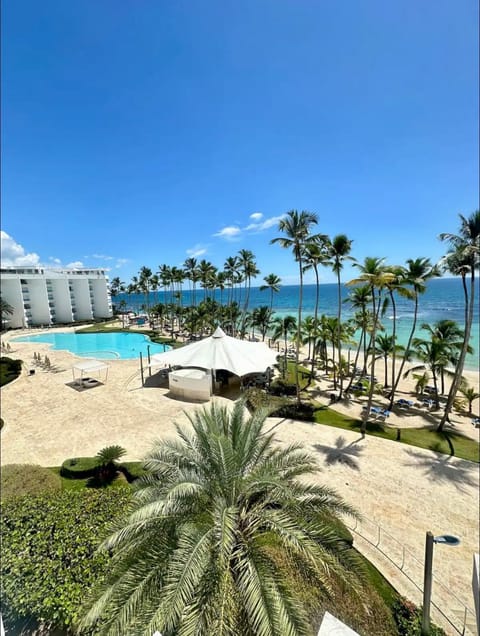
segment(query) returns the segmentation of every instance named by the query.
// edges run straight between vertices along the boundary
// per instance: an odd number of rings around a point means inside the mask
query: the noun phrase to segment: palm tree
[[[119,469],[117,462],[120,458],[126,454],[126,450],[122,447],[118,445],[111,445],[113,446],[106,447],[102,449],[97,453],[96,457],[98,468],[98,476],[101,482],[106,482],[112,480],[116,475]]]
[[[211,287],[212,280],[216,274],[217,268],[210,262],[204,259],[202,259],[199,264],[198,270],[199,274],[199,279],[204,289],[204,301],[207,297],[207,290],[212,288]]]
[[[474,387],[470,387],[467,383],[461,383],[459,389],[459,391],[468,403],[468,412],[470,416],[472,414],[472,410],[473,402],[479,398],[480,398],[480,393],[478,393]]]
[[[0,314],[1,326],[3,327],[4,322],[8,322],[8,316],[9,316],[13,315],[14,311],[14,309],[12,305],[11,305],[5,300],[0,296]]]
[[[110,293],[112,297],[114,297],[120,293],[126,292],[125,291],[125,282],[121,281],[120,277],[114,277],[110,282]]]
[[[238,280],[240,275],[239,266],[240,268],[239,260],[237,256],[228,257],[227,258],[224,264],[224,268],[230,288],[230,293],[228,299],[229,304],[234,301],[234,287]]]
[[[289,315],[282,317],[277,317],[273,322],[273,327],[272,340],[275,341],[283,337],[284,343],[284,354],[283,377],[286,377],[287,365],[288,339],[297,329],[296,317]]]
[[[446,343],[432,336],[430,340],[418,338],[414,338],[413,342],[414,354],[417,359],[420,360],[420,364],[417,364],[409,369],[404,373],[404,377],[408,377],[409,373],[418,373],[419,370],[427,370],[431,371],[433,378],[435,405],[439,409],[438,373],[445,368],[448,362],[448,348]]]
[[[370,314],[367,308],[371,300],[371,291],[369,285],[363,285],[354,288],[349,292],[349,296],[346,300],[356,311],[352,320],[355,330],[360,329],[360,337],[353,365],[354,369],[357,368],[359,356],[363,343],[364,372],[366,372],[367,351],[366,342],[366,337],[369,326],[374,323],[370,319]],[[350,381],[346,391],[349,392],[356,374],[352,373]]]
[[[311,226],[318,223],[318,218],[316,214],[305,211],[300,213],[296,210],[290,210],[285,217],[281,219],[278,226],[278,230],[286,235],[285,237],[278,237],[271,240],[272,244],[277,242],[284,248],[288,248],[292,249],[295,259],[299,265],[299,297],[297,327],[296,350],[296,361],[295,370],[296,384],[297,402],[300,403],[300,386],[298,369],[301,338],[302,309],[303,295],[303,262],[302,258],[304,250],[309,238],[312,240],[310,233]]]
[[[264,341],[267,332],[272,322],[272,314],[271,309],[267,306],[261,306],[253,309],[251,317],[251,323],[254,327],[258,327],[262,336],[262,341]]]
[[[193,257],[190,257],[185,260],[183,267],[184,266],[186,277],[190,282],[191,290],[191,305],[195,307],[195,284],[197,281],[197,259]]]
[[[281,279],[275,274],[272,273],[264,277],[265,285],[260,285],[260,291],[263,291],[270,288],[271,297],[270,295],[270,310],[272,313],[273,307],[273,294],[280,292],[280,287]]]
[[[419,295],[426,291],[426,283],[433,278],[440,276],[440,271],[437,266],[431,264],[430,259],[426,258],[419,258],[415,259],[408,259],[406,262],[408,267],[404,271],[404,279],[406,284],[412,288],[414,304],[414,315],[411,329],[403,358],[390,395],[390,404],[393,404],[396,391],[406,362],[411,356],[411,347],[416,327],[417,321],[419,301]],[[394,275],[392,281],[396,280]]]
[[[154,295],[154,304],[158,304],[158,290],[160,286],[160,279],[158,273],[154,273],[150,278],[150,288]]]
[[[437,430],[441,431],[447,421],[458,390],[462,381],[462,376],[469,343],[474,314],[475,288],[475,270],[479,268],[480,260],[480,211],[476,210],[467,218],[460,214],[460,229],[458,235],[447,233],[441,234],[440,239],[448,242],[452,248],[445,260],[445,266],[452,274],[461,275],[465,301],[465,320],[463,344],[455,371],[455,375],[450,388],[444,412]],[[467,276],[470,276],[470,291],[467,286]]]
[[[149,309],[150,301],[149,303],[150,282],[152,275],[152,270],[146,266],[142,266],[139,273],[139,288],[144,294],[145,298],[145,302],[147,314],[149,314]]]
[[[240,249],[238,257],[239,263],[242,270],[243,276],[245,283],[245,295],[241,329],[242,337],[244,337],[246,316],[248,309],[251,284],[251,278],[257,276],[260,272],[256,266],[254,255],[250,250]]]
[[[383,264],[384,259],[375,257],[366,257],[363,264],[357,263],[353,264],[361,270],[361,277],[352,280],[346,285],[366,284],[369,286],[371,294],[372,310],[372,319],[373,321],[369,349],[375,352],[376,346],[376,337],[379,326],[379,316],[382,304],[382,292],[386,285],[392,281],[394,277],[392,273],[387,271]],[[362,417],[361,433],[365,436],[368,418],[370,414],[375,386],[375,357],[372,361],[371,366],[367,406]]]
[[[168,304],[169,301],[167,293],[171,283],[171,267],[163,263],[159,268],[158,274],[163,288],[164,298],[164,304]],[[172,300],[170,298],[170,303]]]
[[[304,251],[304,272],[313,269],[314,271],[316,284],[315,293],[314,316],[314,321],[317,326],[318,324],[318,317],[320,294],[319,265],[324,264],[326,257],[326,252],[325,248],[328,238],[327,236],[319,234],[315,236],[314,240],[310,240],[305,246]],[[313,353],[311,361],[311,379],[314,375],[315,353],[317,348],[315,336],[312,343],[313,347]]]
[[[376,359],[383,358],[384,362],[384,387],[388,387],[388,360],[389,356],[393,357],[396,351],[403,351],[403,346],[399,345],[395,345],[394,335],[382,334],[378,334],[376,341],[376,349],[374,353]]]
[[[425,323],[421,325],[421,329],[429,332],[430,336],[442,341],[445,345],[449,363],[456,367],[459,353],[462,349],[464,332],[454,320],[445,319],[436,322],[432,325]],[[440,367],[441,379],[441,388],[440,392],[443,396],[445,390],[444,381],[444,369]],[[469,353],[474,350],[469,346],[468,351]]]
[[[239,401],[232,409],[216,404],[187,415],[194,430],[177,426],[178,439],[159,441],[144,463],[151,474],[142,479],[137,489],[131,511],[102,544],[101,549],[113,553],[108,580],[96,593],[80,623],[80,631],[95,629],[101,634],[151,635],[155,631],[170,635],[185,634],[226,636],[259,634],[275,636],[307,634],[311,629],[301,590],[304,584],[328,591],[332,574],[343,584],[356,588],[358,559],[339,536],[332,521],[341,513],[356,514],[334,491],[307,481],[303,477],[318,471],[316,461],[297,444],[282,449],[275,446],[273,434],[263,433],[264,411],[248,415],[243,404]],[[302,578],[303,585],[293,584],[292,572]]]
[[[349,255],[351,250],[352,242],[345,234],[340,234],[328,241],[326,247],[328,258],[325,264],[330,266],[337,277],[338,301],[338,334],[337,338],[338,354],[338,360],[342,360],[341,351],[342,340],[340,332],[341,328],[341,310],[342,306],[341,289],[341,280],[340,276],[344,261],[348,259],[353,260]],[[342,399],[343,389],[343,375],[342,368],[340,365],[339,370],[339,399]]]
[[[316,340],[318,336],[318,319],[316,319],[312,316],[307,316],[302,323],[302,345],[308,345],[308,351],[307,358],[314,360],[315,356],[315,352]],[[313,368],[312,371],[313,374]]]
[[[392,306],[392,325],[393,347],[391,353],[392,357],[391,380],[391,386],[394,387],[396,375],[396,355],[400,350],[396,344],[397,340],[396,334],[397,322],[396,294],[411,299],[415,298],[413,292],[405,286],[406,270],[403,266],[388,266],[387,270],[393,273],[395,277],[391,282],[386,285],[386,289],[388,293],[388,298],[385,305],[385,309],[389,301]],[[394,391],[391,392],[389,409],[393,408],[394,396]],[[384,386],[388,386],[387,381]],[[401,350],[405,350],[402,346]]]

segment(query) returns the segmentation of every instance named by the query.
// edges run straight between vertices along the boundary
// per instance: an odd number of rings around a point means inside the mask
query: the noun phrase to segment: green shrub
[[[16,360],[6,357],[0,357],[0,387],[14,380],[21,374],[22,362],[21,360],[15,359]]]
[[[301,421],[314,421],[314,417],[317,406],[309,402],[301,402],[300,404],[295,401],[284,404],[271,412],[271,417],[280,417],[289,419],[293,419]]]
[[[291,396],[296,395],[296,385],[286,381],[281,378],[279,378],[270,384],[269,392],[273,395],[278,396]]]
[[[397,627],[399,636],[421,636],[422,613],[421,608],[416,607],[412,602],[405,598],[400,597],[393,603],[392,610],[393,616]],[[429,632],[430,636],[445,636],[445,631],[432,623]]]
[[[15,496],[32,495],[36,495],[41,493],[59,491],[61,490],[61,479],[49,469],[36,465],[11,464],[2,466],[1,473],[1,498],[3,502]]]
[[[76,458],[70,458],[65,460],[62,465],[60,473],[62,476],[77,479],[83,479],[94,476],[98,463],[98,459],[95,457],[80,457]]]
[[[67,628],[78,619],[81,605],[93,585],[102,582],[108,570],[109,556],[105,552],[97,553],[96,549],[111,522],[126,511],[131,496],[128,488],[117,489],[72,491],[16,498],[2,504],[0,522],[2,541],[2,555],[0,574],[2,582],[2,613],[7,632],[18,620],[29,619],[42,625],[47,629]]]

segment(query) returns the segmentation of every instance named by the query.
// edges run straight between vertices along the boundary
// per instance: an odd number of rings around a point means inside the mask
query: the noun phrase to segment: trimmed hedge
[[[70,479],[89,479],[98,477],[99,461],[98,457],[79,457],[77,458],[69,458],[64,461],[60,469],[60,475],[65,478]],[[123,462],[121,463],[116,463],[116,469],[118,473],[123,474],[126,480],[130,483],[146,473],[142,462]]]
[[[85,598],[93,586],[102,582],[108,571],[109,557],[106,552],[95,552],[110,523],[126,511],[131,495],[130,488],[72,491],[16,498],[1,505],[0,527],[2,539],[2,557],[0,565],[2,614],[7,632],[21,619],[28,619],[47,630],[55,628],[65,629],[77,621]]]
[[[47,492],[61,491],[61,480],[59,476],[54,474],[51,470],[37,465],[15,464],[3,465],[0,474],[1,492],[1,500],[5,501],[14,497],[26,495],[35,495]]]
[[[77,479],[83,479],[93,477],[98,466],[98,458],[94,457],[79,457],[77,458],[69,458],[64,461],[61,467],[60,473],[63,477],[67,477]]]

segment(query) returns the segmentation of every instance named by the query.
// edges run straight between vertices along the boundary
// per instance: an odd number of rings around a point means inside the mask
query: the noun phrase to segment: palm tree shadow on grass
[[[325,454],[325,463],[328,465],[333,465],[337,462],[355,470],[360,471],[360,467],[357,459],[363,451],[363,447],[355,446],[358,440],[347,445],[344,436],[340,436],[336,439],[334,449],[330,446],[318,444],[313,445],[315,449]]]
[[[476,487],[477,483],[472,477],[472,471],[477,470],[473,464],[469,461],[456,458],[450,455],[442,455],[438,457],[430,457],[416,451],[408,449],[404,451],[414,461],[405,463],[404,465],[418,467],[424,469],[424,475],[437,481],[443,481],[453,483],[457,489],[462,492],[466,492],[465,485]]]

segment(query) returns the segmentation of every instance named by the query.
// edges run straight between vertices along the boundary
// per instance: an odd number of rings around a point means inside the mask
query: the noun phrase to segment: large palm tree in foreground
[[[214,404],[189,416],[193,430],[177,427],[178,439],[159,442],[146,461],[151,474],[143,479],[130,514],[103,544],[103,549],[113,551],[111,577],[82,620],[80,629],[87,630],[96,625],[101,634],[151,635],[158,629],[164,636],[183,635],[247,636],[314,634],[299,593],[298,578],[292,583],[292,573],[327,591],[333,574],[345,581],[355,580],[348,567],[356,565],[352,552],[336,534],[328,519],[338,512],[353,512],[332,490],[297,480],[317,470],[314,460],[297,445],[286,448],[275,447],[272,434],[261,433],[266,414],[248,415],[240,402],[231,410]]]

